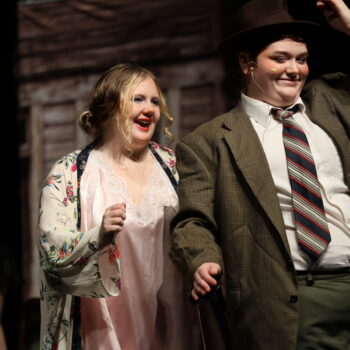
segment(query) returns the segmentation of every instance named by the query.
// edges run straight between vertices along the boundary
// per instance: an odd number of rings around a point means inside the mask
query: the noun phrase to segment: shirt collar
[[[244,109],[247,114],[257,122],[265,127],[267,127],[272,117],[270,113],[271,109],[275,107],[264,102],[259,100],[254,99],[242,93],[241,96],[241,101]],[[305,106],[300,97],[299,97],[295,104],[291,105],[286,109],[290,109],[297,105],[299,109],[299,113],[303,114],[305,111]]]

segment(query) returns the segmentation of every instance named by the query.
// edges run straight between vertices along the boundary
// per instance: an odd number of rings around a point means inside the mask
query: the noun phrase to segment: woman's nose
[[[153,116],[154,112],[155,112],[155,108],[153,104],[151,103],[147,103],[144,108],[143,111],[144,115],[149,116]]]

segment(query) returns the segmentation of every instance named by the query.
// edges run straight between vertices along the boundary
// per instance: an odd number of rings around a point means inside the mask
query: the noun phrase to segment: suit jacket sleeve
[[[189,281],[193,281],[193,275],[196,270],[202,263],[209,262],[214,262],[223,265],[220,247],[217,243],[217,224],[215,220],[215,171],[210,171],[215,169],[213,153],[213,148],[204,142],[195,142],[192,147],[184,141],[180,141],[176,146],[177,166],[180,178],[178,191],[180,208],[179,212],[172,222],[172,226],[173,230],[172,235],[170,256],[177,266],[184,271],[188,275]]]
[[[323,75],[309,82],[305,87],[303,93],[303,100],[309,107],[311,111],[318,113],[318,109],[322,103],[326,103],[329,107],[330,112],[334,112],[342,124],[349,138],[350,136],[350,76],[339,72],[337,73],[332,73]]]

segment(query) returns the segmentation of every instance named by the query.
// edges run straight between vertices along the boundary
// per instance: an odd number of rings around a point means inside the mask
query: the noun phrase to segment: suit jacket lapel
[[[236,162],[249,186],[265,212],[279,233],[288,253],[290,254],[289,245],[285,231],[285,227],[280,207],[272,177],[264,151],[248,116],[244,111],[240,103],[232,112],[227,114],[224,125],[228,130],[224,136]]]

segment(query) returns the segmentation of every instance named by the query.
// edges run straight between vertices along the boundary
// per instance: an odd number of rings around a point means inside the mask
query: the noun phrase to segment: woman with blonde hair
[[[41,329],[41,349],[121,349],[125,350],[158,349],[196,349],[190,327],[190,315],[185,297],[181,276],[172,264],[168,256],[169,222],[177,211],[178,201],[176,193],[177,176],[174,155],[171,150],[151,141],[160,118],[166,118],[165,133],[170,136],[169,127],[173,119],[167,109],[164,98],[155,77],[150,71],[133,64],[118,64],[103,74],[92,89],[88,110],[80,115],[80,125],[86,132],[94,137],[94,141],[85,148],[66,155],[54,165],[42,188],[39,227],[39,248],[42,270],[41,301],[42,320]]]

